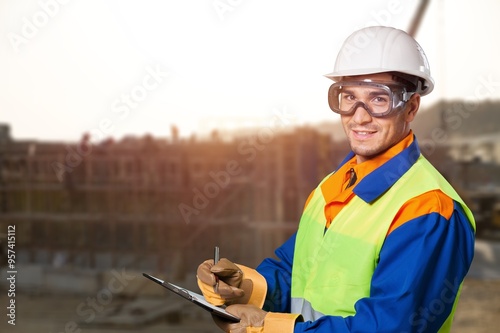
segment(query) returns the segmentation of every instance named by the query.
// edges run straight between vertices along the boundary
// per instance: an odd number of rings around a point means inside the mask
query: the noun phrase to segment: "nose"
[[[354,112],[352,116],[352,121],[356,123],[357,124],[363,124],[368,123],[372,121],[372,116],[368,113],[366,105],[364,103],[360,103]]]

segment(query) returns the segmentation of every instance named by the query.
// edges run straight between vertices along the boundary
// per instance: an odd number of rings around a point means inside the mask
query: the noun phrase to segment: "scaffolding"
[[[221,246],[221,255],[249,265],[256,265],[265,257],[272,256],[274,249],[286,240],[296,229],[304,203],[310,192],[325,175],[333,169],[333,156],[346,151],[336,152],[330,137],[308,128],[301,128],[289,133],[280,133],[264,144],[251,146],[257,137],[243,137],[227,142],[214,138],[205,141],[156,139],[149,137],[90,145],[87,138],[73,144],[13,141],[0,145],[0,219],[2,227],[14,223],[18,230],[18,248],[23,250],[18,257],[22,262],[46,265],[65,265],[98,269],[113,267],[132,267],[181,276],[211,255],[214,244]]]

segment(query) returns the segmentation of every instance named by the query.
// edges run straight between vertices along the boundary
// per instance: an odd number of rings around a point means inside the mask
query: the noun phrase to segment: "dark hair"
[[[414,92],[416,91],[418,86],[418,82],[420,78],[416,76],[407,74],[406,73],[396,72],[390,72],[391,75],[393,80],[404,85],[407,89],[408,92]]]

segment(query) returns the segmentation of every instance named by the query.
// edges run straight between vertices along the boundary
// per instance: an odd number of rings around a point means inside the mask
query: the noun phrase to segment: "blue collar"
[[[410,169],[420,156],[420,150],[415,135],[414,140],[410,146],[406,148],[388,161],[367,175],[353,188],[353,192],[359,197],[367,203],[371,203],[374,201],[385,192],[400,179],[402,175],[406,173]],[[355,156],[354,152],[351,151],[341,163],[339,168]]]

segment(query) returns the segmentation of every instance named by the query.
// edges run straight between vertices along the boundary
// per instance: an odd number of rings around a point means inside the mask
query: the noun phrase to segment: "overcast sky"
[[[328,108],[326,93],[331,81],[322,76],[332,70],[338,50],[345,38],[354,30],[370,25],[388,25],[407,30],[420,1],[394,0],[335,1],[331,0],[113,0],[0,0],[0,121],[10,124],[14,139],[78,140],[86,131],[98,136],[120,138],[128,134],[141,136],[147,133],[163,137],[169,136],[171,125],[178,125],[182,136],[206,132],[215,127],[225,130],[240,126],[273,126],[273,120],[279,115],[292,125],[311,124],[338,118]],[[437,87],[432,94],[423,98],[423,107],[430,106],[439,99],[465,98],[479,100],[500,98],[500,50],[498,39],[500,32],[500,0],[431,0],[416,37],[428,56]]]

